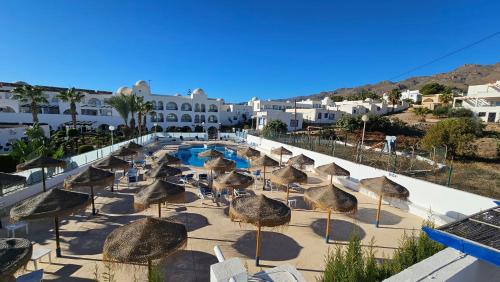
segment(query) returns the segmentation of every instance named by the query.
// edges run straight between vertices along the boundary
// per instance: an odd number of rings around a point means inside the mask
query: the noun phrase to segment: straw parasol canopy
[[[333,183],[333,176],[350,176],[350,172],[347,170],[339,166],[333,162],[332,163],[320,166],[317,167],[316,170],[317,171],[331,176],[331,183]]]
[[[288,202],[289,194],[289,184],[296,183],[307,183],[307,174],[300,170],[290,165],[284,167],[276,170],[272,172],[270,179],[273,182],[282,185],[286,185],[287,187],[286,201]]]
[[[271,150],[272,155],[273,154],[276,154],[280,156],[280,160],[279,163],[281,166],[282,160],[282,156],[285,155],[292,155],[293,153],[282,146],[279,147]]]
[[[251,165],[255,167],[262,167],[263,169],[263,187],[265,187],[266,177],[266,167],[271,166],[271,167],[275,166],[279,166],[279,163],[275,160],[266,155],[261,155],[261,156],[252,160],[251,161]]]
[[[158,159],[157,162],[160,163],[165,163],[170,165],[175,164],[179,164],[181,163],[181,159],[170,154],[165,154],[165,155]]]
[[[152,260],[162,259],[182,248],[187,244],[187,228],[182,224],[156,218],[147,217],[147,218],[140,219],[120,227],[111,232],[105,240],[103,250],[103,259],[121,263],[148,264],[148,269],[150,272]]]
[[[137,152],[137,151],[122,146],[121,148],[111,154],[114,156],[118,156],[121,157],[132,156],[138,153]]]
[[[20,164],[16,166],[17,171],[30,170],[28,169],[42,168],[42,185],[44,193],[46,191],[45,174],[45,168],[58,167],[64,167],[66,166],[66,162],[64,160],[60,160],[49,157],[44,156],[40,156]]]
[[[114,156],[110,156],[100,161],[95,164],[94,163],[94,167],[101,169],[112,169],[110,170],[119,169],[126,170],[130,166],[129,162],[125,161]]]
[[[105,187],[113,184],[115,175],[108,171],[89,166],[87,169],[81,172],[74,176],[67,178],[65,182],[65,187],[90,187],[91,191],[92,205],[92,212],[95,216],[96,212],[94,200],[94,187],[96,186]]]
[[[166,163],[162,163],[157,167],[150,173],[150,176],[156,178],[165,179],[169,177],[177,175],[182,174],[182,170],[178,168],[170,166]]]
[[[302,154],[301,154],[294,157],[292,157],[288,160],[287,164],[292,165],[297,165],[301,168],[306,165],[314,165],[314,160]]]
[[[31,243],[29,240],[21,238],[2,238],[0,241],[0,276],[5,278],[10,277],[19,269],[26,265],[29,261],[31,257],[33,248]]]
[[[384,176],[379,177],[363,179],[360,182],[361,186],[379,195],[378,208],[376,219],[376,227],[380,226],[379,225],[380,215],[381,209],[382,197],[388,197],[402,199],[407,199],[409,196],[409,191],[404,187],[391,180]]]
[[[245,147],[245,148],[238,150],[237,153],[241,156],[249,158],[256,157],[260,156],[261,152],[251,147]]]
[[[253,177],[233,170],[229,173],[219,177],[218,179],[214,181],[214,187],[217,189],[231,188],[232,189],[241,189],[246,188],[253,184],[255,182],[254,181]],[[232,192],[231,195],[233,194]]]
[[[219,157],[212,159],[205,162],[204,165],[205,168],[208,169],[218,172],[224,172],[229,171],[234,169],[236,165],[234,161],[220,157]]]
[[[206,157],[210,158],[223,157],[224,154],[222,152],[212,149],[210,149],[199,153],[198,156],[199,157]]]
[[[244,223],[249,223],[257,227],[256,259],[256,265],[259,265],[260,243],[260,239],[261,227],[275,227],[288,224],[291,218],[291,211],[288,206],[279,201],[268,198],[263,195],[245,196],[233,199],[230,205],[229,214],[231,220],[239,220]]]
[[[5,188],[7,188],[18,185],[24,184],[26,180],[26,177],[17,175],[9,174],[1,172],[0,173],[0,195],[2,194],[1,190]]]
[[[130,142],[126,145],[126,149],[127,148],[131,150],[133,150],[137,152],[141,152],[140,151],[143,147],[143,146],[136,143],[132,141]]]
[[[12,221],[26,220],[53,217],[55,222],[56,242],[56,253],[59,258],[61,255],[59,240],[59,222],[58,217],[68,215],[83,209],[90,204],[91,198],[89,194],[59,189],[53,189],[46,192],[41,193],[22,202],[14,207],[10,211],[10,217]]]
[[[134,206],[139,209],[143,209],[153,204],[158,204],[158,217],[161,217],[161,204],[167,201],[172,202],[180,202],[184,200],[184,195],[185,189],[183,186],[169,182],[161,180],[157,180],[152,184],[143,189],[134,196]]]
[[[325,186],[309,188],[304,194],[304,199],[311,207],[326,210],[328,214],[325,237],[327,244],[329,240],[331,212],[334,211],[344,213],[353,213],[357,211],[357,201],[356,197],[351,194],[344,191],[331,184]]]

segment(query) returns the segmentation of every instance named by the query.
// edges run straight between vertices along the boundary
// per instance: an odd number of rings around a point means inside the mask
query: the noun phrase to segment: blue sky
[[[221,97],[231,102],[245,101],[254,95],[263,98],[279,98],[316,93],[320,91],[372,83],[391,78],[410,69],[500,30],[498,16],[500,1],[494,0],[449,1],[445,0],[365,1],[186,1],[109,1],[99,0],[77,1],[40,1],[0,0],[0,81],[13,81],[22,80],[33,84],[78,87],[113,91],[122,86],[129,86],[139,79],[150,80],[153,92],[163,94],[185,93],[189,88],[202,87],[211,97]],[[489,64],[500,61],[500,35],[487,41],[404,77],[448,71],[465,63]]]

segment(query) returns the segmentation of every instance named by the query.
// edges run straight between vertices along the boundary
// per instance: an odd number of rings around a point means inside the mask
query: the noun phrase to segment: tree
[[[481,135],[484,126],[478,118],[449,118],[439,122],[431,127],[429,129],[422,140],[422,145],[424,149],[430,150],[434,147],[446,146],[450,156],[457,155],[465,155],[474,154],[475,149],[473,142],[476,138],[476,137]]]
[[[31,159],[41,155],[49,155],[49,140],[45,137],[43,128],[37,123],[32,126],[26,128],[25,133],[29,142],[27,142],[20,140],[15,141],[12,145],[12,149],[10,155],[18,162],[24,162]]]
[[[13,99],[19,100],[21,102],[26,103],[30,103],[31,110],[33,123],[39,122],[38,117],[38,104],[48,103],[47,99],[43,96],[41,87],[39,87],[28,85],[24,85],[14,88],[12,91],[13,95]]]
[[[142,126],[147,130],[147,118],[148,114],[152,113],[153,109],[153,105],[152,102],[148,101],[143,101],[143,99],[142,98],[139,104],[138,118],[139,122],[139,133],[142,134]],[[141,116],[140,118],[141,115],[143,120],[141,125],[141,120]]]
[[[453,101],[453,95],[450,90],[450,92],[446,92],[441,94],[439,97],[439,102],[443,103],[444,105],[448,106],[451,101]]]
[[[263,135],[266,136],[277,134],[282,134],[287,132],[288,131],[288,127],[287,126],[283,121],[279,120],[271,120],[265,125],[262,131]]]
[[[339,118],[336,122],[336,127],[343,129],[343,130],[351,132],[357,129],[361,128],[362,124],[361,122],[361,118],[359,118],[352,116],[343,114],[340,119]]]
[[[438,94],[442,93],[446,91],[448,87],[447,87],[444,85],[434,82],[424,85],[420,90],[420,93],[423,95],[427,95]]]
[[[125,96],[127,101],[130,113],[130,118],[129,125],[131,130],[131,134],[134,135],[135,129],[136,124],[135,115],[139,110],[139,106],[137,98],[139,98],[134,94],[129,95]]]
[[[128,127],[129,123],[128,122],[130,113],[130,109],[127,96],[122,94],[118,94],[106,100],[106,103],[115,109],[123,120],[124,120],[124,124]]]
[[[418,107],[413,109],[414,114],[420,117],[420,119],[419,120],[424,122],[426,121],[425,117],[428,113],[432,112],[427,108],[425,107]]]
[[[397,88],[395,88],[390,91],[389,91],[388,95],[388,99],[389,101],[392,105],[392,112],[394,112],[395,108],[395,106],[398,102],[401,97],[401,93],[399,89]]]
[[[77,124],[76,115],[77,115],[76,108],[76,103],[78,103],[82,101],[82,100],[85,96],[84,94],[75,90],[75,88],[70,88],[66,90],[59,93],[56,97],[62,101],[66,102],[70,104],[70,112],[72,120],[73,128],[76,128],[76,122]]]

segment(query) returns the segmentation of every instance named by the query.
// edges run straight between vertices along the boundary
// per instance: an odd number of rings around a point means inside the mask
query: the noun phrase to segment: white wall
[[[421,180],[356,163],[304,149],[276,142],[259,137],[247,135],[247,143],[254,144],[265,153],[269,153],[272,148],[283,146],[293,152],[294,155],[303,154],[314,159],[316,166],[334,162],[351,172],[351,178],[356,182],[349,182],[338,180],[348,188],[355,190],[359,190],[360,188],[357,182],[361,179],[374,177],[385,176],[407,188],[410,193],[409,201],[393,200],[388,201],[390,204],[421,217],[425,219],[430,218],[434,220],[436,224],[444,224],[491,207],[496,206],[493,199],[477,195]],[[375,198],[376,196],[361,188],[362,192]]]

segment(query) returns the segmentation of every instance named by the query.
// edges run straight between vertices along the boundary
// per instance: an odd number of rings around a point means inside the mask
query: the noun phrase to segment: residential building
[[[430,95],[426,95],[422,96],[422,100],[421,105],[414,105],[414,107],[424,107],[430,109],[428,110],[433,110],[438,107],[441,106],[440,98],[441,94],[432,94]]]
[[[287,101],[265,100],[259,100],[258,98],[254,97],[249,101],[248,102],[248,106],[252,107],[254,112],[267,111],[272,111],[270,110],[279,111],[285,111],[285,109],[289,109],[294,107],[294,103],[291,101]]]
[[[253,107],[246,104],[221,104],[219,115],[220,115],[220,121],[222,125],[227,126],[235,125],[239,124],[244,123],[251,119],[253,115]]]
[[[495,81],[497,82],[480,85],[472,85],[468,87],[467,95],[454,98],[453,107],[462,107],[471,110],[474,114],[485,122],[500,122],[500,81]]]
[[[311,124],[327,124],[336,122],[342,115],[341,111],[325,109],[326,108],[299,108],[295,109],[287,109],[286,112],[294,114],[296,112],[302,116],[304,122]]]
[[[402,101],[409,100],[413,101],[415,103],[422,101],[422,95],[419,90],[410,90],[408,89],[402,92],[401,91],[401,96],[400,100]]]
[[[387,103],[384,101],[376,101],[369,98],[363,100],[359,100],[351,101],[345,100],[341,102],[335,102],[332,106],[328,106],[327,108],[333,110],[341,112],[346,114],[353,115],[361,115],[368,114],[383,115],[389,112]]]
[[[273,120],[280,120],[284,122],[287,126],[289,131],[301,130],[303,122],[302,114],[299,113],[295,114],[290,112],[276,111],[271,110],[269,111],[261,111],[256,113],[257,122],[256,129],[261,131],[267,123]]]

